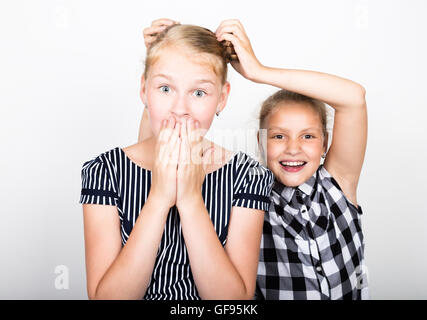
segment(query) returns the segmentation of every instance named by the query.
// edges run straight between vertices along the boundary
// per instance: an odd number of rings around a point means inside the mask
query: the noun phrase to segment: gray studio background
[[[363,221],[371,297],[375,299],[427,299],[427,208],[425,191],[427,174],[426,101],[426,38],[427,22],[424,18],[427,7],[426,1],[230,1],[226,0],[204,1],[64,1],[24,1],[0,0],[0,215],[0,299],[87,299],[85,269],[82,206],[78,203],[81,185],[80,175],[82,163],[117,146],[124,147],[136,143],[142,108],[138,93],[144,50],[142,31],[152,20],[163,17],[204,26],[214,31],[223,19],[239,18],[245,27],[257,56],[263,64],[276,67],[316,70],[346,77],[360,83],[366,88],[369,113],[369,137],[365,163],[359,184],[358,201],[364,210]],[[245,130],[250,133],[256,129],[256,115],[261,103],[275,88],[249,82],[230,68],[231,94],[226,110],[214,121],[211,137],[221,140],[214,130]],[[253,155],[254,147],[241,141],[237,147]]]

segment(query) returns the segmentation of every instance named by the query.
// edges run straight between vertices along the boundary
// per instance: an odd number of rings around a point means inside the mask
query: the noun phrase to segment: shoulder
[[[270,193],[274,178],[272,171],[265,167],[260,162],[256,160],[251,156],[244,152],[240,151],[235,157],[235,167],[234,165],[235,173],[235,189],[242,191],[242,189],[257,189],[259,188],[264,189],[266,194]]]
[[[240,151],[236,156],[236,167],[238,172],[243,171],[250,175],[258,175],[265,176],[272,180],[273,178],[273,173],[267,168],[254,158],[248,154],[244,152]]]
[[[243,152],[239,152],[235,157],[234,185],[233,206],[245,207],[264,211],[268,210],[270,200],[270,196],[274,179],[273,173],[259,162],[249,155]]]
[[[114,148],[109,150],[101,153],[95,156],[88,160],[84,161],[83,166],[83,168],[88,167],[94,166],[94,165],[102,163],[111,162],[114,157],[114,153],[116,153],[119,148],[117,147]]]
[[[117,181],[115,175],[116,168],[112,161],[114,154],[117,150],[117,147],[108,151],[104,152],[93,158],[83,163],[81,174],[81,178],[82,182],[81,187],[81,191],[80,204],[94,204],[117,205],[118,193]]]
[[[119,146],[99,154],[96,156],[84,162],[81,169],[81,176],[83,184],[83,188],[90,186],[97,185],[105,181],[109,181],[111,180],[115,181],[118,169],[117,163],[119,160],[120,154],[120,150]]]

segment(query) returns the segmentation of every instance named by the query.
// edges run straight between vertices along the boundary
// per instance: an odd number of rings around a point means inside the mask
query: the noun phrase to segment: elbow
[[[87,288],[88,299],[91,300],[101,300],[104,298],[100,298],[98,290],[99,289],[99,285],[91,286],[88,285]]]
[[[89,290],[88,288],[87,292],[89,301],[90,300],[99,300],[99,299],[96,294],[96,289],[94,290]]]
[[[360,108],[366,108],[366,90],[362,85],[358,84],[357,85],[357,89],[356,94],[354,99],[355,103],[354,102],[355,106],[356,106]]]

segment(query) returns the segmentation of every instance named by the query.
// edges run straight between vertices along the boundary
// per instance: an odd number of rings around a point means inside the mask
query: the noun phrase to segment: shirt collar
[[[288,187],[284,185],[279,181],[275,178],[274,180],[273,189],[276,193],[286,200],[288,203],[292,201],[291,200],[295,192],[295,190],[299,190],[300,191],[304,194],[308,196],[310,196],[312,193],[315,187],[318,170],[307,180],[307,181],[296,187]]]

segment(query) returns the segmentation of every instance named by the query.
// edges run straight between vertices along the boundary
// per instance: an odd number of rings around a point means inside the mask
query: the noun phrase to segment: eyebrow
[[[288,129],[284,128],[278,126],[275,126],[268,128],[268,131],[276,130],[280,130],[287,131],[287,130]],[[314,127],[307,127],[309,128],[305,128],[299,131],[301,131],[320,130],[320,128]]]
[[[209,83],[215,86],[215,84],[212,80],[206,79],[197,79],[193,82],[198,83]],[[173,78],[165,74],[156,74],[152,77],[154,78],[157,77],[161,77],[167,79],[171,81],[173,80]]]

